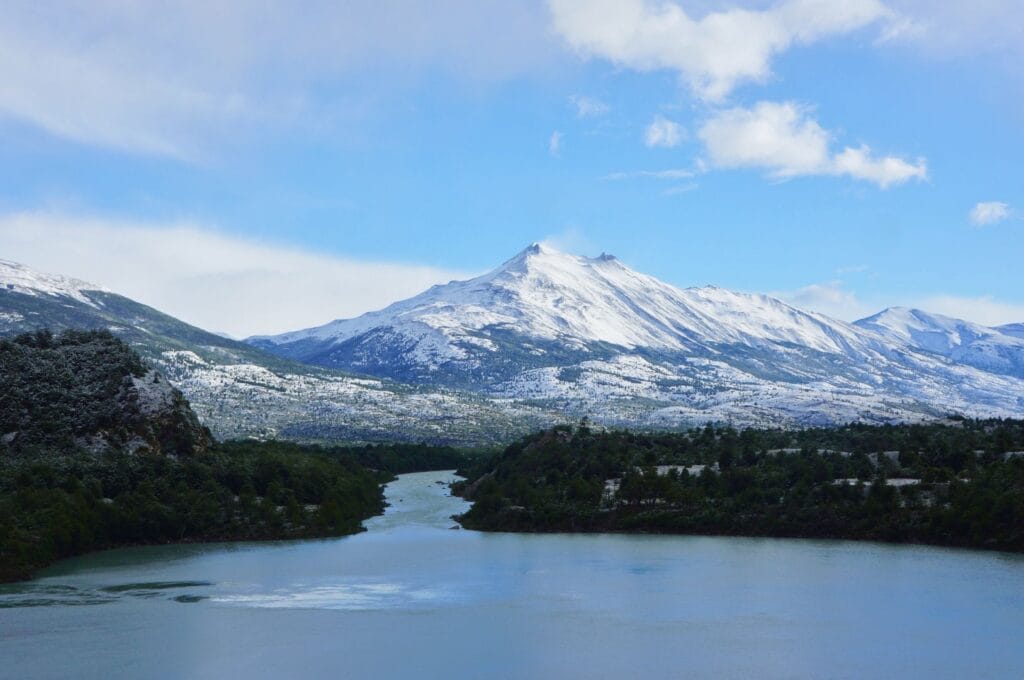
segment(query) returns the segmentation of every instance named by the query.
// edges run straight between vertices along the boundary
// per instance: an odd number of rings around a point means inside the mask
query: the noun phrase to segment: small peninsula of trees
[[[469,529],[519,531],[614,531],[861,539],[1024,551],[1024,421],[954,419],[942,424],[868,426],[862,425],[789,431],[708,426],[676,434],[645,434],[620,431],[595,431],[589,427],[557,427],[519,440],[493,459],[462,470],[467,477],[455,490],[476,503],[460,520]]]

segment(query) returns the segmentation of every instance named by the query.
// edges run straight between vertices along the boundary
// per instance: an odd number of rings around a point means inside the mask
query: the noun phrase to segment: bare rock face
[[[181,392],[170,384],[158,371],[151,369],[140,377],[126,375],[124,388],[118,400],[121,405],[130,437],[121,446],[130,453],[150,453],[172,455],[191,455],[204,453],[210,447],[212,440],[209,430],[201,424]]]

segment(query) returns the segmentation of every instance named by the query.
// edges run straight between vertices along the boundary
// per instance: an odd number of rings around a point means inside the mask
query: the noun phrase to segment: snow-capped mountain
[[[278,436],[310,440],[423,440],[458,443],[495,443],[544,425],[586,415],[599,422],[637,427],[672,428],[716,419],[742,425],[809,425],[853,421],[923,420],[953,413],[982,416],[1018,416],[1024,412],[1024,383],[1018,363],[1022,341],[1013,326],[993,329],[913,310],[890,310],[852,324],[796,309],[774,298],[709,287],[679,289],[632,270],[611,256],[577,257],[534,244],[487,275],[439,286],[380,311],[302,331],[240,342],[196,328],[102,287],[0,261],[0,335],[41,328],[107,328],[130,343],[184,392],[201,418],[220,436]]]
[[[858,327],[872,331],[893,343],[906,345],[988,371],[1006,374],[1024,378],[1024,333],[1015,336],[1013,326],[991,328],[966,321],[910,308],[893,307],[867,318],[854,322]]]
[[[953,411],[992,416],[1019,413],[1024,405],[1024,383],[1012,373],[958,361],[959,355],[938,353],[896,333],[848,323],[797,309],[769,296],[733,292],[715,287],[680,289],[630,269],[613,257],[577,258],[536,243],[488,274],[431,288],[420,295],[357,318],[277,336],[251,338],[248,342],[290,359],[426,385],[441,385],[623,423],[664,425],[710,418],[750,422],[800,423],[923,418]]]
[[[284,360],[237,341],[199,329],[102,287],[65,277],[40,273],[16,263],[0,260],[0,336],[47,328],[56,331],[66,328],[108,329],[127,342],[183,392],[200,418],[220,437],[282,437],[307,440],[399,440],[473,444],[505,441],[558,419],[556,415],[527,406],[518,406],[470,395],[410,387],[375,378],[361,377]]]
[[[346,344],[384,326],[414,342],[411,359],[431,367],[467,357],[474,348],[497,349],[490,335],[506,330],[537,341],[536,352],[544,352],[543,344],[554,342],[568,349],[585,351],[599,344],[630,350],[688,351],[707,342],[756,346],[764,342],[787,343],[822,351],[840,351],[859,341],[857,330],[817,314],[802,312],[768,296],[736,293],[712,286],[682,290],[632,270],[608,254],[593,259],[564,254],[544,245],[534,244],[492,272],[476,278],[434,287],[422,294],[352,320],[339,320],[320,327],[276,336],[250,338],[251,343],[278,348],[278,352],[330,365]]]

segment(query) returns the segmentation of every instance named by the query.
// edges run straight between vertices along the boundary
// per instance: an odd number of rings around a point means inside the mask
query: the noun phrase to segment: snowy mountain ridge
[[[804,312],[764,295],[738,293],[713,286],[680,289],[630,269],[610,254],[592,258],[564,254],[544,245],[535,243],[490,273],[468,280],[435,286],[422,294],[350,320],[340,320],[315,328],[280,335],[249,338],[252,342],[279,345],[311,341],[339,344],[384,325],[425,340],[433,330],[448,340],[469,337],[487,328],[511,328],[536,339],[564,341],[583,348],[590,343],[606,343],[628,349],[644,348],[677,351],[692,350],[695,341],[753,345],[766,341],[791,343],[822,351],[845,351],[851,346],[863,346],[872,342],[857,327],[811,312]]]
[[[209,333],[97,286],[3,262],[0,271],[0,335],[41,328],[108,328],[128,341],[179,386],[205,421],[221,436],[275,436],[327,440],[404,440],[474,443],[499,441],[542,425],[586,416],[607,424],[649,428],[674,428],[714,420],[743,425],[823,425],[853,421],[885,422],[935,419],[950,414],[1007,417],[1024,413],[1024,341],[1014,325],[994,329],[916,310],[891,309],[852,324],[798,309],[769,296],[735,292],[712,286],[680,289],[629,268],[610,255],[577,258],[536,243],[484,276],[433,287],[419,295],[357,318],[278,336],[250,338],[247,345]]]
[[[950,358],[957,362],[992,371],[1014,375],[1024,378],[1024,334],[1014,335],[1014,326],[993,328],[946,316],[903,307],[893,307],[856,322],[858,327],[871,331],[891,342],[904,344],[917,349]]]
[[[1024,343],[1001,331],[922,312],[894,309],[852,324],[802,310],[765,295],[739,293],[712,286],[680,289],[635,271],[608,254],[593,259],[565,254],[535,243],[494,270],[476,278],[441,285],[376,312],[278,336],[250,338],[249,342],[286,358],[419,384],[464,389],[488,396],[539,403],[572,414],[595,414],[617,422],[667,423],[713,417],[759,422],[828,422],[932,417],[952,410],[989,415],[1015,413],[1024,408]]]
[[[38,272],[18,263],[7,260],[0,259],[0,289],[17,292],[29,295],[46,295],[54,297],[67,297],[91,306],[95,306],[95,302],[85,295],[83,291],[92,291],[111,292],[103,287],[69,277]]]

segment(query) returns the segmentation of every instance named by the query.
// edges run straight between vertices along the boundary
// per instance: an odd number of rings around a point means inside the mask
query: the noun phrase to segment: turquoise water
[[[450,472],[406,475],[388,487],[389,512],[368,522],[368,532],[340,539],[279,543],[152,547],[109,551],[59,563],[31,583],[0,586],[0,678],[262,678],[266,677],[411,678],[752,678],[1024,678],[1024,558],[1015,555],[843,542],[659,536],[483,534],[449,528],[464,502],[446,495]]]

